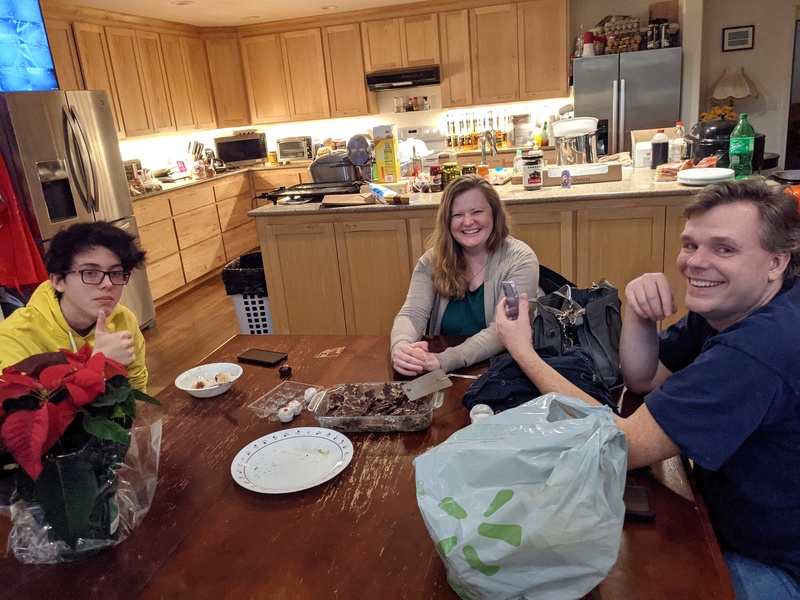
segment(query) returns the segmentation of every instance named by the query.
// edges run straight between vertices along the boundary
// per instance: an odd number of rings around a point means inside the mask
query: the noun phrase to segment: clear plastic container
[[[434,410],[442,405],[444,392],[438,391],[411,402],[402,392],[402,382],[368,382],[339,384],[325,389],[318,393],[309,404],[309,408],[321,426],[343,432],[386,432],[417,431],[426,429],[431,423]],[[377,412],[381,406],[391,412]]]
[[[303,407],[308,405],[313,401],[305,398],[305,394],[307,389],[313,389],[316,395],[323,387],[294,381],[286,381],[278,385],[249,405],[248,407],[256,413],[259,417],[268,419],[272,421],[279,421],[278,411],[282,408],[288,406],[290,402],[295,401],[299,402]]]

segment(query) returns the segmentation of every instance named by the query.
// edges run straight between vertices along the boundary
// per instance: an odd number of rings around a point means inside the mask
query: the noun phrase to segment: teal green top
[[[461,300],[450,299],[442,318],[440,329],[442,335],[473,336],[487,327],[486,322],[484,304],[484,284],[481,284],[476,290],[467,292]]]

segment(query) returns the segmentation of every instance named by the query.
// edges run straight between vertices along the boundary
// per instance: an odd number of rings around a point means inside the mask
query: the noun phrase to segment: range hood
[[[432,65],[423,67],[388,70],[370,73],[366,75],[366,79],[368,87],[372,91],[390,90],[420,86],[440,84],[440,69],[439,65]]]

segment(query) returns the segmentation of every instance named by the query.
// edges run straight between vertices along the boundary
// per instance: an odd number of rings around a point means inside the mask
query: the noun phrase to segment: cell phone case
[[[514,281],[504,281],[501,285],[503,293],[507,300],[505,308],[506,314],[510,320],[516,320],[519,316],[519,296]]]

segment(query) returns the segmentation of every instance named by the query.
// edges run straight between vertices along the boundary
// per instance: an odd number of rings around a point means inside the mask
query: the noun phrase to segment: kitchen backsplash
[[[561,107],[571,102],[569,98],[551,99],[545,101],[487,106],[476,106],[460,109],[443,109],[441,105],[441,92],[439,86],[426,86],[396,91],[378,92],[378,114],[366,117],[341,118],[267,125],[255,125],[248,128],[266,132],[268,150],[275,150],[277,138],[311,135],[316,143],[328,138],[348,139],[357,133],[370,133],[374,126],[384,124],[396,124],[399,128],[417,126],[435,127],[445,131],[447,115],[457,116],[467,113],[480,115],[492,110],[494,114],[530,114],[541,121],[558,112]],[[228,135],[246,127],[229,129],[207,130],[124,140],[119,142],[123,160],[141,159],[143,167],[153,169],[160,168],[175,160],[185,160],[190,142],[195,141],[203,143],[206,148],[214,148],[214,138]],[[430,109],[405,112],[395,112],[395,96],[401,101],[410,97],[417,97],[419,104],[426,98]]]

